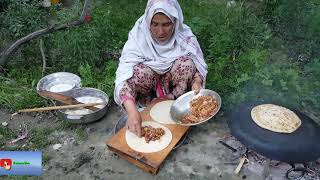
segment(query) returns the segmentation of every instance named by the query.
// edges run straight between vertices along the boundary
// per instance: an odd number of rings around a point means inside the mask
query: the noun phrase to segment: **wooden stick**
[[[235,171],[235,174],[238,175],[239,175],[241,169],[245,162],[246,160],[247,162],[247,158],[246,157],[242,157],[240,160],[240,161]]]
[[[40,38],[39,42],[39,46],[42,58],[43,65],[42,68],[42,76],[43,78],[46,67],[46,59],[43,47],[44,46],[43,43],[44,45],[42,38]]]
[[[88,103],[86,104],[79,104],[73,105],[57,106],[46,107],[40,108],[24,109],[18,111],[19,113],[22,112],[35,112],[48,111],[52,110],[69,109],[78,108],[90,106],[102,105],[106,103]]]

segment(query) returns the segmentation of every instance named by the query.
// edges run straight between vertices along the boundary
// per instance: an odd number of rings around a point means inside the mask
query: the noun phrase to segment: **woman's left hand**
[[[199,93],[199,92],[202,87],[202,83],[198,81],[194,81],[194,83],[192,85],[192,90],[196,92],[194,93]]]

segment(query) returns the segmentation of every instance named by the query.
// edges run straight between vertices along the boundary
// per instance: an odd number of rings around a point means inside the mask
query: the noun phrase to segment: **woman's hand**
[[[142,122],[140,114],[136,107],[135,103],[133,101],[129,100],[128,100],[123,103],[126,110],[128,114],[128,118],[126,126],[127,126],[128,130],[135,134],[139,137],[141,137],[141,122]]]
[[[195,80],[193,84],[192,85],[192,90],[195,91],[196,94],[199,93],[202,87],[202,85],[201,81]]]

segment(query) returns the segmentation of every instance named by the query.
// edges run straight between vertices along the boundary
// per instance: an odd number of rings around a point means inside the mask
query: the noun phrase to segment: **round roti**
[[[147,126],[149,125],[153,127],[154,128],[162,128],[165,132],[165,133],[160,139],[155,141],[151,141],[148,143],[147,144],[144,137],[139,138],[137,135],[136,135],[128,130],[126,130],[125,137],[127,144],[130,148],[136,151],[144,153],[150,153],[160,151],[166,148],[171,142],[172,138],[172,134],[170,130],[166,127],[158,123],[150,121],[144,121],[143,123],[142,121],[142,126]]]
[[[156,104],[152,107],[150,111],[150,115],[153,120],[158,122],[162,124],[176,124],[172,119],[170,115],[170,109],[172,105],[174,102],[174,100],[166,100],[168,101],[163,101]]]
[[[299,117],[292,111],[284,107],[272,104],[264,104],[256,106],[251,110],[251,116],[253,120],[256,124],[262,128],[267,129],[274,132],[283,133],[291,133],[298,129],[301,125],[301,121]]]

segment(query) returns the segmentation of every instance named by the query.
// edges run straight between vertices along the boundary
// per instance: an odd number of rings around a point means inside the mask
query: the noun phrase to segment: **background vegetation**
[[[227,1],[207,0],[179,0],[185,15],[185,23],[189,25],[198,38],[205,55],[209,68],[209,72],[207,80],[207,88],[215,90],[223,96],[223,109],[228,109],[241,102],[248,100],[263,100],[285,105],[315,114],[320,111],[320,20],[320,4],[318,0],[306,0],[288,1],[282,0],[236,1],[235,5],[227,6]],[[82,77],[82,85],[98,88],[112,96],[118,55],[127,38],[129,32],[137,18],[141,16],[147,1],[111,0],[109,1],[94,1],[94,7],[91,13],[93,20],[89,23],[73,29],[48,35],[43,38],[47,60],[46,74],[59,71],[66,71],[76,73]],[[42,76],[42,60],[39,48],[39,41],[35,40],[21,48],[12,56],[7,68],[6,73],[0,76],[0,105],[13,111],[18,109],[43,105],[47,102],[39,97],[35,91],[36,84]],[[72,6],[66,7],[62,4],[55,5],[48,9],[44,8],[35,0],[3,0],[0,11],[0,51],[17,39],[35,30],[53,23],[59,23],[69,21],[78,17],[82,7],[82,1],[75,1]]]

